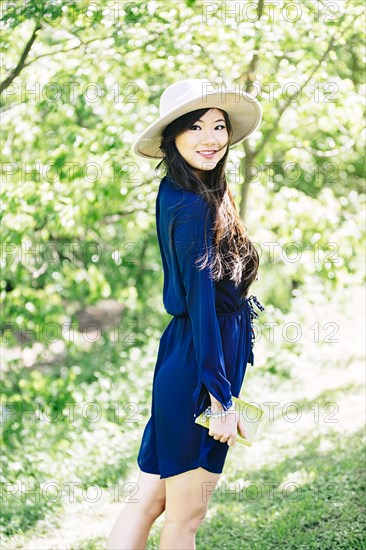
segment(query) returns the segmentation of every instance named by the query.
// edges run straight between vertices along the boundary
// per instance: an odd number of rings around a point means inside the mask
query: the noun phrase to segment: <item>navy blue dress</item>
[[[199,271],[194,262],[205,253],[205,231],[209,251],[213,244],[212,217],[206,201],[198,194],[178,188],[170,178],[164,176],[161,180],[156,202],[156,226],[164,273],[163,303],[166,310],[173,317],[161,336],[153,380],[151,415],[144,430],[137,460],[140,469],[145,472],[160,475],[161,479],[200,467],[215,473],[222,473],[229,446],[209,436],[207,429],[195,423],[195,419],[210,403],[209,391],[227,410],[232,404],[232,396],[238,397],[244,379],[247,363],[254,364],[254,333],[252,320],[259,315],[254,311],[252,299],[260,309],[264,309],[255,296],[241,299],[239,289],[227,277],[216,283],[210,276],[208,267]]]

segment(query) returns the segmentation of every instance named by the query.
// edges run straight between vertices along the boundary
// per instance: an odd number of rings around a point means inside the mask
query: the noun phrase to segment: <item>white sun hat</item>
[[[148,126],[135,140],[132,146],[133,153],[139,156],[147,158],[164,158],[164,153],[160,148],[162,133],[166,126],[179,117],[191,111],[204,108],[215,108],[223,110],[228,114],[233,131],[231,147],[241,142],[252,134],[260,124],[262,116],[262,109],[256,98],[249,94],[234,88],[228,89],[222,84],[217,84],[206,79],[186,79],[174,83],[166,88],[160,97],[159,118]]]

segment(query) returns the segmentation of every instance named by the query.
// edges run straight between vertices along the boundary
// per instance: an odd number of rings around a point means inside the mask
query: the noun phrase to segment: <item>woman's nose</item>
[[[212,145],[217,143],[216,136],[214,135],[214,131],[208,130],[206,130],[205,129],[204,134],[201,139],[202,143],[208,145],[208,144]]]

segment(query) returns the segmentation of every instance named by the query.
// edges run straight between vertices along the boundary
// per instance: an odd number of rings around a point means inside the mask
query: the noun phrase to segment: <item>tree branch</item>
[[[102,40],[99,38],[93,38],[88,41],[84,42],[79,39],[80,43],[79,44],[68,49],[60,49],[56,51],[45,53],[33,58],[26,63],[25,63],[24,67],[26,67],[30,65],[36,61],[45,57],[53,56],[60,53],[68,53],[68,52],[79,48],[83,46],[86,46],[93,42]]]
[[[259,48],[262,41],[262,32],[256,33],[254,48],[254,52],[251,60],[248,67],[247,71],[244,73],[246,76],[245,88],[246,92],[251,93],[253,89],[254,85],[255,77],[259,60]],[[257,21],[261,21],[260,20],[263,14],[264,0],[259,0],[257,8]]]
[[[241,188],[240,209],[239,214],[240,218],[244,221],[245,214],[250,181],[252,180],[252,176],[249,171],[248,168],[254,160],[256,153],[250,145],[248,141],[244,140],[243,145],[245,157],[242,163],[244,168],[246,165],[244,181]],[[262,39],[262,35],[259,31],[256,35],[254,46],[253,55],[247,70],[244,74],[246,75],[245,84],[245,90],[247,93],[251,93],[254,86],[255,77],[259,60],[259,50]],[[257,21],[259,21],[263,14],[264,0],[259,0],[257,7]]]
[[[299,92],[301,93],[319,69],[324,60],[326,59],[336,39],[341,38],[345,32],[350,26],[357,19],[358,15],[356,15],[343,30],[339,33],[339,37],[337,37],[337,31],[332,35],[327,47],[325,51],[312,71],[307,79],[302,85],[298,91],[297,89],[292,97],[295,97]],[[274,124],[270,129],[261,143],[258,150],[261,150],[270,139],[277,129],[282,116],[291,103],[287,101],[278,109],[279,115],[276,120]],[[346,15],[346,12],[342,18],[341,23],[342,23]]]
[[[36,39],[37,32],[43,27],[40,23],[37,23],[35,28],[28,42],[25,47],[15,68],[11,71],[9,75],[0,85],[0,93],[2,93],[6,88],[10,86],[13,81],[19,74],[25,66],[25,61]]]
[[[290,105],[290,101],[288,101],[278,108],[279,115],[273,125],[255,151],[253,151],[245,139],[243,143],[243,148],[245,153],[245,157],[244,161],[247,168],[244,172],[245,176],[242,188],[240,210],[239,214],[242,220],[244,220],[246,208],[249,185],[253,177],[251,172],[250,167],[258,153],[263,149],[266,143],[270,140],[274,133],[278,130],[279,124],[283,114]],[[346,31],[354,22],[358,18],[357,14],[344,28],[342,31],[335,31],[330,39],[326,49],[311,73],[300,88],[301,93],[311,80],[329,54],[336,40],[342,37]],[[246,85],[249,92],[251,84],[254,80],[255,71],[258,60],[258,46],[256,46],[255,53],[248,68]],[[344,12],[340,24],[342,24],[348,12]],[[262,0],[258,3],[258,16],[259,10],[263,5]],[[298,89],[292,97],[294,97],[299,93]],[[323,154],[321,156],[327,156]]]
[[[148,213],[148,210],[145,208],[138,208],[132,210],[118,211],[112,214],[109,214],[103,217],[102,221],[105,223],[114,223],[120,220],[120,218],[140,211],[143,212]]]

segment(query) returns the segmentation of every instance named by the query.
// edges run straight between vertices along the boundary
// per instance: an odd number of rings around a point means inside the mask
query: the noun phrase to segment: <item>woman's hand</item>
[[[241,436],[246,438],[246,433],[243,424],[240,419],[238,411],[232,411],[227,415],[223,417],[219,418],[209,418],[209,435],[223,443],[227,442],[228,446],[234,446],[236,442],[236,437],[238,430]]]

